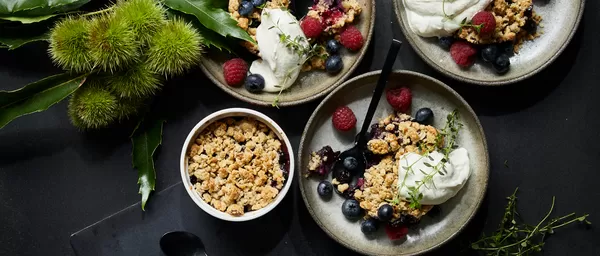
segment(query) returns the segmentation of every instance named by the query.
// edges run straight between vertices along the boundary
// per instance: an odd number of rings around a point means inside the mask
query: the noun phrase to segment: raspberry
[[[353,112],[349,107],[345,106],[341,107],[339,107],[335,110],[333,114],[332,119],[333,126],[337,129],[341,131],[347,131],[352,129],[356,124],[356,118]]]
[[[463,41],[457,41],[451,45],[450,52],[451,56],[455,62],[459,65],[463,67],[467,67],[473,64],[474,60],[474,56],[476,56],[477,50],[473,45],[467,42]]]
[[[490,35],[495,31],[496,25],[496,21],[494,16],[491,12],[481,11],[474,15],[474,16],[471,21],[473,25],[478,26],[482,25],[481,26],[479,30],[479,34],[484,35]]]
[[[406,113],[408,112],[411,105],[412,97],[412,95],[410,89],[406,87],[400,87],[402,88],[392,89],[387,91],[386,94],[386,98],[389,104],[396,110],[401,112]]]
[[[244,60],[240,58],[235,58],[228,61],[223,64],[223,73],[226,83],[231,86],[238,86],[244,83],[248,70],[248,66]]]
[[[315,18],[309,17],[308,17],[302,21],[300,25],[306,37],[311,38],[316,38],[320,36],[324,29],[322,24],[320,20]]]
[[[390,240],[396,240],[404,238],[408,233],[408,229],[406,226],[394,227],[390,225],[386,225],[385,227],[385,231],[387,235]]]
[[[363,37],[361,33],[356,27],[352,26],[348,26],[345,30],[340,33],[340,43],[345,47],[350,50],[354,51],[358,51],[363,46],[364,42],[364,41]]]

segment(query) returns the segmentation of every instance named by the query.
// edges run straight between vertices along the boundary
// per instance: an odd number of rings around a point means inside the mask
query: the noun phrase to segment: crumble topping
[[[384,204],[388,204],[393,200],[398,190],[398,167],[397,163],[392,156],[386,156],[377,164],[366,170],[364,174],[364,184],[362,189],[357,189],[354,193],[354,198],[360,203],[360,207],[364,209],[369,216],[376,218],[379,207]],[[424,205],[419,209],[412,209],[406,201],[400,200],[399,204],[390,204],[394,208],[393,220],[400,218],[401,214],[407,214],[415,217],[418,219],[427,213],[433,206]]]
[[[204,201],[220,211],[225,212],[233,216],[241,216],[246,212],[261,209],[273,202],[285,183],[284,171],[280,163],[280,157],[282,153],[282,143],[274,132],[261,122],[252,118],[243,118],[239,120],[231,118],[225,118],[210,125],[197,137],[188,154],[188,172],[194,188]]]
[[[458,37],[475,44],[486,44],[499,43],[511,41],[515,41],[513,49],[516,53],[526,40],[532,40],[540,36],[539,32],[529,29],[536,27],[541,22],[542,18],[533,11],[533,0],[514,0],[510,1],[504,0],[493,0],[491,4],[485,9],[493,14],[496,20],[496,28],[495,33],[491,36],[485,37],[481,37],[474,28],[468,27],[463,28],[458,34]]]

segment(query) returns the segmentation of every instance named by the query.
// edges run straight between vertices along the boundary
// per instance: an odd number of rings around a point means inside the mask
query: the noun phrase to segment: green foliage
[[[150,70],[146,64],[142,63],[137,63],[126,70],[107,76],[107,86],[118,96],[124,98],[146,98],[155,94],[160,88],[161,82],[157,74]]]
[[[230,14],[224,10],[220,8],[223,4],[224,1],[220,0],[163,0],[163,3],[168,7],[186,14],[194,15],[200,22],[204,26],[210,30],[215,32],[223,37],[232,37],[254,43],[256,43],[249,34],[238,26],[236,21],[232,19]]]
[[[84,75],[74,76],[67,74],[61,74],[48,77],[39,81],[30,84],[18,90],[10,91],[0,91],[0,129],[13,120],[21,116],[43,111],[65,98],[77,90],[86,79]]]
[[[105,13],[93,19],[90,29],[90,47],[94,61],[96,67],[102,71],[112,73],[117,71],[126,66],[136,62],[139,58],[140,54],[140,47],[141,43],[137,40],[137,37],[129,22],[123,17],[118,16],[113,13]]]
[[[73,124],[82,130],[103,128],[115,122],[119,118],[118,109],[119,105],[118,98],[115,96],[108,90],[103,87],[102,81],[92,77],[85,85],[74,93],[70,100],[68,108],[68,112]]]
[[[511,196],[507,197],[508,201],[504,214],[498,229],[492,234],[488,236],[484,236],[479,240],[471,244],[471,249],[478,251],[487,256],[504,255],[515,255],[519,256],[532,255],[541,252],[545,243],[546,238],[553,233],[557,229],[575,223],[583,223],[591,226],[591,222],[587,220],[589,214],[578,216],[573,213],[560,217],[549,219],[553,211],[555,204],[555,197],[552,198],[552,203],[548,212],[544,218],[535,225],[521,223],[516,207],[517,194],[518,187]]]
[[[152,0],[129,0],[117,3],[117,4],[114,10],[116,16],[121,17],[129,23],[130,27],[142,42],[148,42],[153,33],[157,32],[166,22],[166,11],[158,1]]]
[[[132,135],[133,151],[132,155],[133,161],[133,167],[138,170],[138,176],[139,192],[142,196],[142,201],[141,206],[144,211],[150,194],[155,188],[156,175],[154,165],[154,154],[159,145],[161,144],[163,127],[164,120],[142,119],[138,124]]]
[[[44,16],[67,11],[74,10],[89,2],[89,0],[7,0],[3,1],[0,1],[0,16],[23,17],[35,17]]]
[[[67,17],[57,23],[55,27],[51,31],[50,38],[49,53],[55,64],[66,70],[77,73],[90,72],[93,68],[94,65],[90,48],[90,24],[89,20],[83,17]]]
[[[151,39],[147,53],[147,60],[146,62],[150,69],[162,75],[171,76],[182,74],[186,70],[197,64],[202,51],[201,36],[191,25],[178,18],[171,20],[156,33]]]

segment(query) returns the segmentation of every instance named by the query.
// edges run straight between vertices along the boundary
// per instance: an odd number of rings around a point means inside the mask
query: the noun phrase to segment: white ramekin
[[[294,175],[294,163],[295,163],[293,151],[289,140],[282,129],[272,119],[261,113],[250,109],[240,108],[228,108],[212,113],[203,119],[191,130],[184,143],[181,154],[180,165],[181,178],[188,194],[195,203],[205,212],[217,218],[227,221],[240,222],[255,219],[264,215],[276,207],[283,199],[291,186]],[[241,216],[233,216],[218,210],[205,202],[198,193],[194,190],[188,175],[188,159],[187,154],[191,146],[199,134],[212,123],[228,117],[250,117],[262,122],[275,132],[286,148],[289,160],[289,172],[285,184],[273,202],[261,209],[255,211],[247,212]]]

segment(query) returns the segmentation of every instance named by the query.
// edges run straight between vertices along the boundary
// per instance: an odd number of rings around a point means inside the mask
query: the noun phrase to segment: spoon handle
[[[362,128],[358,136],[358,145],[362,146],[366,143],[366,139],[365,135],[369,128],[378,105],[380,99],[385,87],[400,48],[402,44],[402,42],[396,39],[393,39],[391,46],[389,50],[382,70],[371,100],[367,113],[363,122]]]

